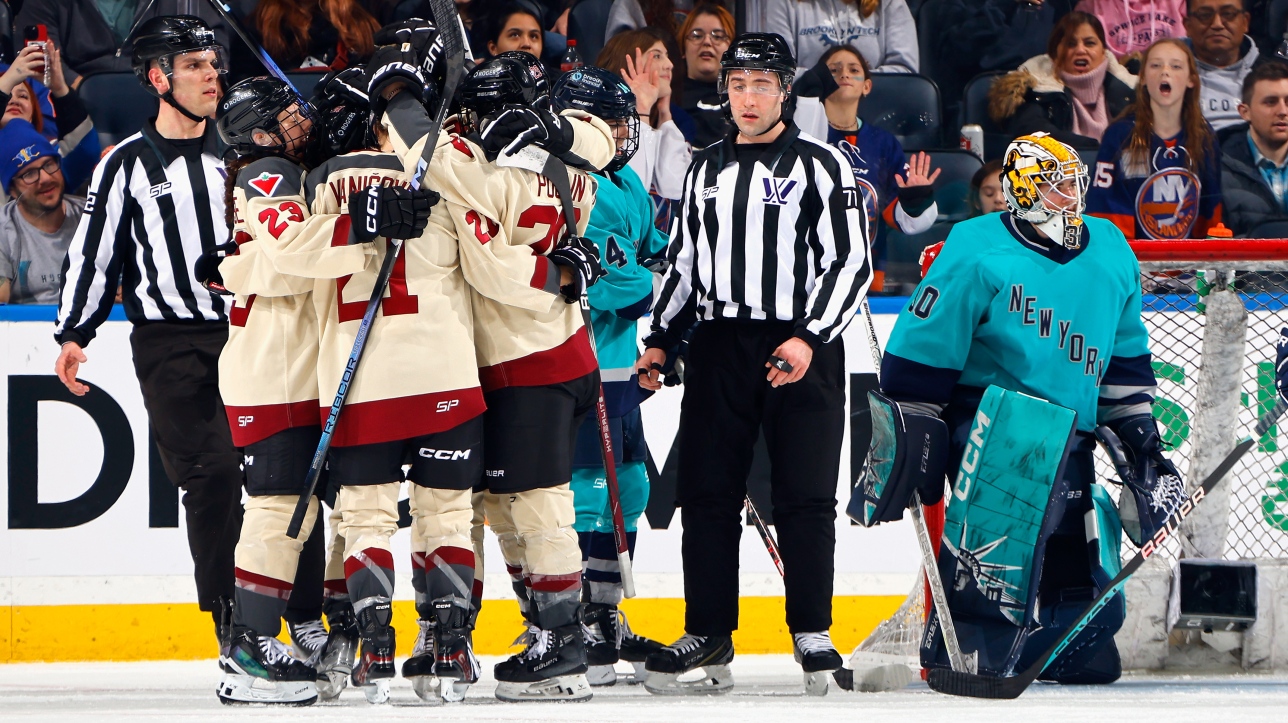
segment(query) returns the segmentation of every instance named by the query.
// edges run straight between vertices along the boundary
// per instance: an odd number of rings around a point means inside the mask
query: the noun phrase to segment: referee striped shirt
[[[866,218],[850,166],[838,150],[801,132],[790,122],[773,143],[737,146],[732,135],[698,153],[686,176],[680,214],[672,234],[668,254],[671,265],[655,307],[654,322],[646,346],[671,349],[695,320],[728,319],[796,321],[794,334],[814,346],[836,339],[856,312],[873,276],[868,256]]]
[[[213,121],[207,123],[204,137],[190,140],[169,140],[159,135],[152,120],[140,132],[122,141],[96,168],[79,225],[65,261],[55,340],[87,345],[111,310],[119,281],[127,319],[136,324],[158,321],[185,322],[227,322],[225,300],[202,287],[193,277],[193,264],[203,252],[228,239],[224,199],[224,165],[218,153],[218,137]]]

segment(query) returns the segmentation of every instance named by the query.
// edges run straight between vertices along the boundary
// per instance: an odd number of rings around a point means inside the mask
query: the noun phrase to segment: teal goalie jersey
[[[1122,233],[1110,221],[1086,216],[1082,244],[1076,251],[1034,242],[1032,227],[1004,212],[957,223],[935,262],[896,321],[882,366],[882,388],[895,400],[949,404],[958,391],[979,392],[991,385],[1035,396],[1076,411],[1078,429],[1087,432],[1112,419],[1149,412],[1155,385],[1146,329],[1143,324],[1138,264]]]

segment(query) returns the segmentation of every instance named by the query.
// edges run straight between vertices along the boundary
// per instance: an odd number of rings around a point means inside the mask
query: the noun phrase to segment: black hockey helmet
[[[588,66],[564,73],[556,79],[551,94],[552,107],[557,112],[571,109],[584,112],[602,119],[613,127],[617,148],[614,158],[604,170],[610,172],[618,171],[625,166],[637,151],[639,139],[639,120],[634,93],[619,76],[601,68]]]
[[[338,155],[365,148],[374,148],[377,144],[372,129],[367,90],[368,83],[365,69],[360,66],[353,66],[329,73],[316,85],[311,103],[317,116],[317,150],[322,160]]]
[[[537,97],[537,85],[525,62],[514,57],[505,57],[498,55],[475,67],[463,81],[459,91],[462,123],[467,132],[480,131],[482,120],[488,118],[507,105],[532,106]]]
[[[525,65],[536,84],[536,99],[540,100],[549,96],[551,91],[551,86],[546,69],[537,57],[524,51],[507,51],[497,55],[498,58],[512,58],[519,61]]]
[[[180,54],[199,51],[212,51],[215,55],[213,63],[218,73],[224,75],[229,67],[226,50],[216,39],[213,30],[199,17],[184,15],[154,17],[142,23],[133,34],[133,46],[132,67],[137,79],[149,93],[162,99],[194,121],[200,121],[205,119],[193,114],[173,100],[172,90],[159,94],[147,76],[154,61],[173,87],[173,58]]]
[[[288,84],[278,79],[269,77],[257,77],[242,81],[232,86],[219,102],[216,114],[216,125],[221,138],[239,154],[266,153],[301,158],[316,134],[313,129],[314,115],[312,107]],[[288,150],[289,140],[299,140],[295,148]]]
[[[736,38],[721,57],[721,69],[717,91],[723,95],[727,92],[726,77],[731,70],[756,70],[769,71],[778,74],[784,93],[788,93],[795,76],[796,62],[791,50],[783,36],[776,33],[744,33]]]

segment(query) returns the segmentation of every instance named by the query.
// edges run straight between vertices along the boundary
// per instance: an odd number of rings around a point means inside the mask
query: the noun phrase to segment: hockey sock
[[[584,581],[588,591],[588,601],[616,606],[621,602],[623,595],[620,565],[617,556],[616,543],[612,532],[598,532],[584,533],[587,548],[584,577]],[[628,545],[631,558],[633,558],[637,533],[633,531],[627,533]]]
[[[532,621],[532,612],[530,608],[530,587],[523,567],[524,555],[523,543],[515,527],[512,515],[510,496],[483,493],[483,502],[487,523],[497,537],[508,574],[522,614],[526,620]]]
[[[423,619],[430,619],[434,613],[433,601],[449,598],[461,608],[469,608],[475,573],[475,556],[470,535],[473,515],[470,490],[452,490],[432,489],[413,484],[409,493],[412,519],[411,540],[413,563],[413,578],[420,577],[420,582],[416,585],[418,611]]]
[[[525,491],[512,496],[510,515],[522,546],[532,602],[535,609],[533,618],[539,627],[548,630],[570,624],[577,620],[581,602],[581,551],[572,525],[575,517],[572,490],[565,484],[557,487]]]
[[[344,570],[348,590],[354,602],[369,598],[391,599],[394,591],[394,567],[389,540],[397,529],[398,512],[397,507],[400,483],[389,483],[380,485],[346,486],[341,489],[337,499],[337,507],[341,513],[340,533],[345,539]]]
[[[303,541],[291,538],[285,532],[294,509],[296,497],[285,495],[260,495],[248,497],[241,534],[235,553],[235,586],[234,624],[251,628],[261,635],[275,636],[281,631],[281,620],[291,594]],[[317,518],[317,502],[311,500],[304,524],[304,535],[308,534]]]

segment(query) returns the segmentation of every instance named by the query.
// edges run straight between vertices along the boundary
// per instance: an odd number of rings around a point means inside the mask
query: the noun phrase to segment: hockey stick
[[[785,577],[785,572],[776,540],[772,532],[768,528],[759,514],[749,494],[745,498],[745,508],[760,536],[772,561],[781,577]]]
[[[308,507],[308,501],[314,494],[329,449],[336,424],[365,348],[367,338],[389,282],[395,263],[403,248],[404,240],[389,239],[390,245],[380,269],[325,424],[305,482],[305,490],[299,498],[287,530],[288,537],[298,538]],[[430,0],[437,27],[452,27],[451,33],[438,30],[444,45],[442,62],[447,62],[441,103],[429,132],[435,135],[432,142],[427,138],[411,181],[412,188],[418,189],[435,150],[450,103],[451,98],[464,73],[463,56],[464,41],[455,18],[455,7],[451,0]]]
[[[1025,670],[1018,675],[1009,677],[995,677],[938,669],[930,670],[928,677],[929,686],[938,692],[959,696],[994,699],[1013,699],[1019,697],[1090,622],[1094,616],[1111,602],[1132,575],[1176,533],[1182,523],[1202,501],[1279,418],[1288,407],[1282,399],[1277,399],[1275,406],[1258,421],[1252,435],[1245,437],[1192,492],[1171,515],[1163,526],[1126,564],[1062,637]]]
[[[243,42],[251,51],[270,74],[285,83],[298,93],[298,90],[276,63],[258,43],[247,33],[229,5],[223,0],[209,0],[210,4],[221,17],[224,23],[238,35]]]

